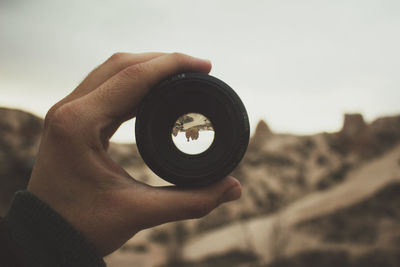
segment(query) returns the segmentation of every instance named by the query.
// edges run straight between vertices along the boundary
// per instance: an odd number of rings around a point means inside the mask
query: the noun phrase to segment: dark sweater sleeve
[[[14,199],[8,212],[4,218],[0,223],[0,246],[5,246],[5,251],[9,251],[7,260],[16,264],[8,266],[51,267],[58,266],[63,267],[84,267],[105,266],[104,261],[97,254],[93,246],[86,241],[84,237],[53,209],[39,199],[34,195],[26,191],[21,191],[16,193]],[[3,266],[3,259],[0,258],[0,266]]]

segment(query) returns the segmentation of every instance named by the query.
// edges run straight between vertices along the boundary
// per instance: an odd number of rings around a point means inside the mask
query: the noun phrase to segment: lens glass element
[[[199,154],[205,151],[210,147],[213,142],[214,138],[214,130],[211,122],[208,118],[201,114],[197,113],[187,113],[178,118],[175,123],[171,131],[171,135],[173,142],[178,149],[182,152],[187,154],[194,155]]]

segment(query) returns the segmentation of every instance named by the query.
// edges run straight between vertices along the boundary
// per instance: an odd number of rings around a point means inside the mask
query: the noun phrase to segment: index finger
[[[155,85],[164,79],[174,74],[187,71],[208,73],[211,69],[211,64],[209,61],[177,53],[173,53],[158,57],[151,60],[127,67],[109,79],[98,88],[79,100],[85,101],[85,106],[90,109],[92,114],[103,119],[107,118],[114,121],[124,118],[136,108],[146,93]]]

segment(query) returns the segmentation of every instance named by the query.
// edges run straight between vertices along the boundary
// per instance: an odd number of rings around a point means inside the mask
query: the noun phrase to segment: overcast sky
[[[237,92],[244,102],[249,113],[252,129],[260,118],[264,118],[274,131],[304,134],[326,131],[337,131],[341,126],[343,112],[361,112],[368,121],[382,115],[400,114],[400,1],[396,0],[316,0],[292,1],[280,0],[272,1],[250,0],[245,1],[225,0],[182,1],[82,0],[59,1],[55,0],[0,0],[0,106],[23,108],[43,117],[51,105],[67,94],[84,78],[86,74],[116,51],[136,52],[153,51],[182,52],[212,60],[213,68],[211,74],[225,81]],[[133,122],[121,129],[113,140],[128,142],[133,140]]]

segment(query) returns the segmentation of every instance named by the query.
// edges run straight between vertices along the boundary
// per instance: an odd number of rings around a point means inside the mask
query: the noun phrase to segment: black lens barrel
[[[227,176],[239,163],[243,157],[249,143],[249,124],[247,112],[242,102],[238,96],[227,84],[212,76],[201,73],[182,73],[169,78],[151,89],[142,102],[137,113],[135,129],[137,147],[144,161],[153,172],[165,180],[180,186],[201,186],[213,183]],[[213,142],[207,150],[199,154],[193,155],[186,154],[179,150],[174,144],[171,137],[171,131],[174,124],[179,117],[188,113],[200,113],[209,119],[213,125],[215,133]]]

